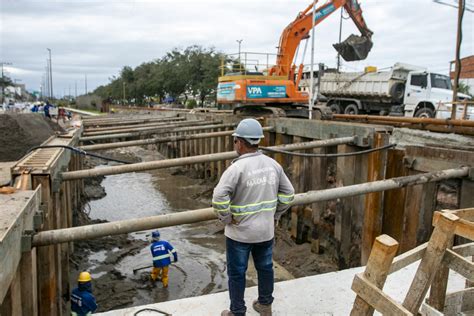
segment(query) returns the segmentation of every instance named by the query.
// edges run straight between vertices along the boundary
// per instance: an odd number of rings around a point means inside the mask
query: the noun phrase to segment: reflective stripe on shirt
[[[230,207],[231,211],[234,216],[240,216],[252,214],[259,212],[266,211],[272,211],[276,209],[277,203],[277,199],[269,201],[263,201],[258,203],[254,203],[240,206],[238,205],[231,205]]]
[[[283,204],[288,204],[292,202],[294,198],[294,194],[286,195],[282,194],[278,194],[278,201]]]
[[[164,258],[170,258],[170,254],[166,254],[162,255],[154,257],[153,258],[154,262],[156,260],[166,259]]]
[[[212,200],[213,207],[215,210],[220,211],[227,211],[229,207],[230,201],[230,200],[221,202],[213,201]]]

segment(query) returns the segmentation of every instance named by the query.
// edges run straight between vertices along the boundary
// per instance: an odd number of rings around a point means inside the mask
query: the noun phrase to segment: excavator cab
[[[359,36],[351,34],[347,39],[340,43],[333,44],[333,46],[343,59],[348,62],[362,60],[366,59],[373,45],[373,43],[369,37],[365,36]]]

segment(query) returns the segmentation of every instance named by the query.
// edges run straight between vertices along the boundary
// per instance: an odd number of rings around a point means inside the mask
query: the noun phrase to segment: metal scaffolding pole
[[[238,157],[238,154],[234,151],[226,152],[180,158],[154,161],[137,163],[125,165],[106,167],[98,169],[91,169],[66,172],[61,173],[62,180],[66,181],[86,178],[104,175],[122,174],[123,173],[144,171],[158,169],[168,168],[187,165],[217,161],[230,160]],[[325,140],[307,142],[268,147],[272,149],[281,149],[289,151],[294,151],[303,150],[326,146],[332,146],[340,144],[345,144],[353,142],[356,138],[356,136],[350,136],[352,137],[347,137]]]
[[[148,217],[137,219],[132,219],[99,224],[90,225],[61,229],[40,232],[33,236],[32,245],[37,247],[74,241],[97,238],[159,228],[193,223],[215,219],[216,217],[212,208],[201,209]],[[410,176],[394,178],[389,179],[318,191],[310,191],[305,193],[297,194],[290,206],[302,205],[348,197],[374,192],[378,192],[431,182],[435,182],[448,179],[466,177],[469,173],[470,167],[464,167],[456,169],[449,169],[436,172],[419,174]]]
[[[87,141],[104,140],[108,139],[125,138],[129,138],[152,134],[159,134],[179,132],[184,132],[202,130],[214,128],[221,128],[234,127],[238,124],[232,123],[228,124],[221,124],[198,126],[175,128],[163,131],[163,130],[154,131],[154,130],[150,131],[146,131],[129,133],[124,133],[109,135],[105,135],[82,137],[80,139],[81,142]]]
[[[188,121],[182,121],[180,120],[176,121],[166,120],[164,121],[160,121],[144,123],[137,124],[133,125],[115,126],[100,127],[94,128],[89,128],[83,131],[83,133],[95,133],[100,134],[101,132],[120,131],[120,132],[140,128],[144,128],[159,127],[164,125],[177,124],[184,124],[187,122],[198,122],[198,120]]]
[[[234,133],[232,129],[231,131],[227,131],[213,132],[183,135],[172,136],[166,137],[153,138],[141,140],[128,141],[108,143],[102,144],[89,145],[81,146],[80,148],[85,151],[98,150],[120,148],[125,147],[145,145],[178,141],[211,138],[217,137],[228,136]],[[263,130],[267,132],[273,131],[274,127],[264,127]]]
[[[466,120],[439,119],[429,118],[418,118],[398,117],[386,116],[364,115],[359,115],[337,114],[333,114],[332,117],[336,119],[358,120],[362,121],[373,122],[378,122],[382,124],[385,122],[410,123],[413,124],[423,124],[456,126],[469,127],[474,127],[474,121]]]
[[[134,128],[122,129],[112,129],[104,131],[91,132],[83,133],[84,137],[85,136],[108,135],[126,132],[132,132],[143,131],[154,130],[166,128],[180,127],[185,126],[205,125],[214,124],[218,124],[222,122],[214,121],[191,120],[189,121],[175,122],[171,122],[157,123],[157,125],[149,127],[140,127],[138,126]]]
[[[84,131],[101,128],[105,129],[106,128],[118,127],[116,128],[123,127],[129,125],[133,126],[138,124],[142,124],[173,121],[181,121],[186,119],[183,117],[170,117],[172,118],[149,119],[135,119],[131,120],[121,119],[123,120],[109,122],[109,121],[88,122],[83,124],[88,129]]]

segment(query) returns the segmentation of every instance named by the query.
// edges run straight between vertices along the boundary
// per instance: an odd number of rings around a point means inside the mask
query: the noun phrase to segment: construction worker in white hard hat
[[[71,316],[80,316],[91,315],[97,308],[96,300],[92,292],[92,281],[91,276],[89,272],[80,272],[78,279],[78,287],[74,288],[71,295]]]
[[[247,265],[251,253],[258,277],[258,299],[253,302],[253,308],[261,315],[272,315],[272,310],[274,279],[272,253],[274,237],[274,224],[288,208],[294,197],[294,188],[278,163],[258,150],[258,144],[264,137],[262,127],[256,119],[244,119],[239,124],[234,134],[234,147],[239,156],[223,174],[213,193],[213,207],[220,221],[225,224],[226,250],[229,295],[230,299],[230,309],[222,312],[223,316],[245,315],[246,311],[244,296]]]

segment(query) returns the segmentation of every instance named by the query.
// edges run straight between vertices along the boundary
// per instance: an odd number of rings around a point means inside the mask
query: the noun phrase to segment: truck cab
[[[404,105],[404,115],[407,117],[425,117],[430,118],[437,117],[442,113],[437,113],[439,109],[440,105],[446,107],[446,102],[452,102],[453,94],[450,78],[448,76],[429,72],[427,71],[412,71],[408,74],[405,88]],[[461,100],[470,99],[469,95],[458,93],[458,99]]]

